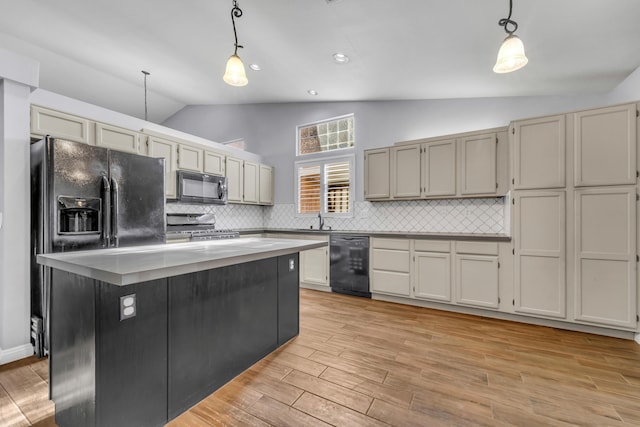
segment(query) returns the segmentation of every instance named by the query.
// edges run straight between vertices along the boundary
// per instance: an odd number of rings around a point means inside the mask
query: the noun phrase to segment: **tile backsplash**
[[[460,199],[377,202],[355,202],[354,218],[325,218],[325,227],[331,226],[333,230],[374,231],[436,232],[451,233],[509,233],[508,197],[482,199]],[[307,229],[312,225],[316,229],[319,221],[315,216],[307,217],[296,217],[295,204],[278,204],[267,207],[229,204],[222,206],[167,203],[167,213],[183,212],[188,213],[214,213],[217,219],[216,228],[245,229]]]

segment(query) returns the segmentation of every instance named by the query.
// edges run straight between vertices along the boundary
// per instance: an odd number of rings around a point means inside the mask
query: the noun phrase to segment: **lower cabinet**
[[[411,290],[410,263],[411,265],[410,240],[408,239],[372,238],[371,261],[371,268],[370,287],[372,293],[380,293],[401,296],[410,296]]]
[[[498,256],[463,254],[456,254],[455,259],[455,268],[456,302],[460,304],[475,306],[486,308],[498,308],[499,304]]]
[[[417,240],[414,243],[414,296],[416,298],[447,302],[451,302],[451,242],[447,241],[439,241]]]
[[[330,284],[328,270],[329,266],[328,253],[328,247],[323,247],[300,252],[300,285],[312,285],[311,287],[321,286],[329,289]]]

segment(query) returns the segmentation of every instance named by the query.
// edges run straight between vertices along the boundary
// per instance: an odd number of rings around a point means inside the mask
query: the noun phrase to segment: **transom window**
[[[354,145],[354,114],[343,116],[309,124],[297,126],[297,155],[299,156],[336,150],[352,148]]]

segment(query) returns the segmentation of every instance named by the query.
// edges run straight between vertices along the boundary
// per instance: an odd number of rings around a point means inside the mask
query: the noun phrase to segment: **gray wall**
[[[512,120],[600,106],[640,99],[640,68],[614,91],[606,94],[586,96],[559,96],[397,101],[270,104],[204,106],[188,106],[169,118],[162,125],[215,141],[226,141],[242,138],[246,141],[247,150],[262,155],[265,162],[276,167],[275,182],[275,203],[294,203],[294,176],[293,165],[295,158],[296,126],[354,112],[356,123],[356,200],[363,200],[363,150],[391,145],[395,142],[508,125]]]

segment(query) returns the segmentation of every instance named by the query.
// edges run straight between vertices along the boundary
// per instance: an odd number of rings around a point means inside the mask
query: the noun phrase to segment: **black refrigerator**
[[[48,346],[50,283],[50,269],[36,263],[36,254],[96,249],[164,243],[166,230],[165,219],[164,159],[160,159],[116,151],[86,144],[47,137],[31,145],[31,292],[32,336],[38,357],[47,353]]]

